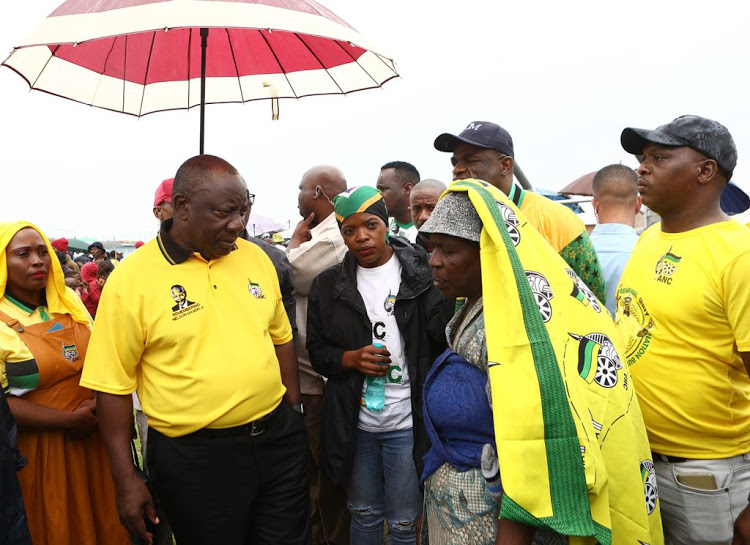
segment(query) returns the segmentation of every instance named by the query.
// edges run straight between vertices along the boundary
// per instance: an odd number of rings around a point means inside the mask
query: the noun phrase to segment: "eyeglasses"
[[[253,205],[256,197],[256,195],[248,192],[248,203],[249,205]]]

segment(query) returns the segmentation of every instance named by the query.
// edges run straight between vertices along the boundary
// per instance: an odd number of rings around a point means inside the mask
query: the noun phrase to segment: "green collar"
[[[43,321],[49,321],[50,319],[48,314],[44,305],[41,305],[37,307],[25,301],[16,298],[12,296],[7,292],[4,294],[7,300],[22,310],[30,314],[32,314],[37,308]]]
[[[523,200],[525,196],[526,191],[515,183],[512,183],[508,196],[511,201],[520,209],[522,205]]]

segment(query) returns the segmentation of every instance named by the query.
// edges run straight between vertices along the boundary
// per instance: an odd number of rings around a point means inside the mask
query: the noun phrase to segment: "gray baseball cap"
[[[685,115],[653,130],[626,127],[621,134],[621,146],[629,153],[636,155],[641,155],[645,146],[649,144],[655,144],[678,147],[688,147],[716,161],[718,165],[730,180],[737,162],[737,150],[731,135],[726,127],[716,121],[695,115]]]
[[[461,192],[449,192],[436,205],[431,215],[418,231],[428,238],[431,233],[443,234],[457,237],[472,241],[479,242],[483,224],[467,193]]]

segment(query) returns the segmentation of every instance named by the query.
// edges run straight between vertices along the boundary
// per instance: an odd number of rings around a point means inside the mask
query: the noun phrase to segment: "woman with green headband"
[[[342,264],[321,273],[312,284],[308,306],[307,345],[313,367],[328,380],[324,394],[320,457],[321,468],[331,480],[346,488],[352,517],[350,540],[358,545],[380,545],[383,541],[383,522],[387,519],[393,544],[414,544],[423,501],[418,481],[423,456],[429,446],[422,416],[422,383],[436,354],[442,351],[445,343],[442,332],[433,337],[427,332],[430,319],[438,323],[442,298],[434,287],[426,253],[399,237],[388,238],[388,217],[382,194],[373,187],[361,186],[334,197],[334,210],[348,251]],[[439,325],[429,331],[442,331]]]

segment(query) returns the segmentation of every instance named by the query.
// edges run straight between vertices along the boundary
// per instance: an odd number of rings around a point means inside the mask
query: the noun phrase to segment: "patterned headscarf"
[[[66,288],[64,276],[61,265],[49,240],[39,228],[28,221],[0,223],[0,297],[4,296],[8,279],[6,249],[10,242],[19,231],[28,227],[32,228],[38,232],[46,245],[51,258],[51,263],[46,286],[46,299],[49,312],[60,314],[68,314],[75,320],[84,324],[89,324],[90,319],[87,312],[76,300],[76,295],[70,289]]]
[[[348,217],[354,214],[366,212],[378,216],[388,227],[388,214],[382,193],[377,189],[371,186],[359,186],[348,189],[333,198],[335,216],[340,228],[343,221]]]

